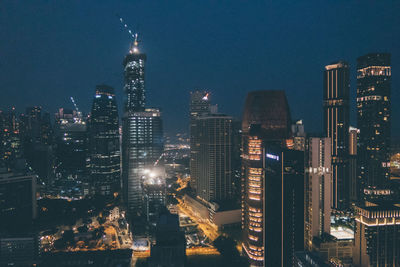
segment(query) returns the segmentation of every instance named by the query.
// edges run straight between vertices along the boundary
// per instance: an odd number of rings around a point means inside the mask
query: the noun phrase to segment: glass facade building
[[[200,153],[199,148],[199,141],[197,133],[197,118],[201,116],[211,114],[211,105],[209,97],[209,93],[205,91],[195,91],[190,94],[190,148],[190,185],[193,190],[197,192],[197,181],[199,176],[200,166],[198,166]]]
[[[93,102],[90,119],[89,128],[90,154],[90,172],[91,184],[94,188],[94,192],[107,196],[119,190],[120,186],[120,146],[119,125],[118,112],[114,89],[106,85],[97,85],[95,95]]]
[[[123,61],[124,71],[124,75],[125,107],[124,105],[125,111],[144,111],[146,102],[145,95],[145,68],[146,54],[140,53],[136,41],[134,45]]]
[[[193,163],[198,167],[197,188],[197,196],[208,202],[222,202],[232,198],[232,118],[221,114],[211,114],[211,115],[200,117],[196,119],[196,127],[193,128],[192,135],[198,141],[196,162]]]
[[[138,215],[142,214],[143,208],[143,196],[142,179],[145,170],[152,169],[159,160],[163,153],[163,132],[161,116],[161,112],[157,109],[152,109],[148,108],[141,112],[129,112],[123,120],[123,135],[122,146],[123,150],[122,159],[123,171],[122,169],[123,188],[124,200],[131,215]]]
[[[384,53],[375,53],[362,56],[357,59],[357,126],[360,131],[358,138],[358,162],[359,178],[362,184],[362,189],[371,188],[385,188],[389,179],[390,167],[391,122],[391,69],[390,54]]]

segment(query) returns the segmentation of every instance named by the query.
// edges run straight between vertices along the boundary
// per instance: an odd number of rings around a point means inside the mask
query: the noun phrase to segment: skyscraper
[[[55,114],[56,123],[55,124],[55,128],[57,147],[58,168],[57,171],[61,173],[63,178],[81,178],[86,176],[88,169],[88,144],[87,127],[86,123],[82,118],[80,114],[71,110],[60,108],[58,113]]]
[[[89,127],[89,140],[90,146],[89,150],[90,154],[90,168],[91,184],[94,188],[94,192],[104,195],[109,195],[119,190],[120,186],[120,155],[119,132],[119,123],[117,105],[114,90],[112,87],[105,85],[97,85],[91,112]]]
[[[163,153],[163,132],[161,116],[161,112],[157,109],[152,109],[148,108],[141,112],[129,112],[123,120],[122,159],[122,173],[124,200],[128,208],[128,212],[132,215],[140,215],[143,210],[143,192],[142,179],[145,170],[154,168]]]
[[[198,164],[199,160],[199,142],[198,137],[195,133],[197,128],[197,118],[201,116],[210,114],[211,110],[211,105],[209,97],[209,93],[205,91],[195,91],[191,92],[190,99],[190,128],[189,126],[190,135],[190,185],[193,190],[197,192],[197,182],[199,175],[199,168]]]
[[[356,220],[355,245],[353,255],[353,263],[358,267],[381,266],[393,267],[400,266],[400,208],[398,203],[376,202],[377,203],[367,202],[364,204],[356,207]]]
[[[144,79],[146,55],[139,51],[137,39],[123,62],[124,69],[126,102],[125,103],[125,112],[123,118],[122,145],[122,168],[123,198],[128,210],[128,216],[133,217],[139,216],[143,214],[144,203],[143,194],[142,178],[146,169],[151,169],[160,164],[160,159],[163,152],[163,130],[160,110],[155,108],[146,108]]]
[[[357,174],[358,173],[357,168],[357,146],[358,148],[357,141],[359,133],[359,129],[350,126],[349,131],[349,163],[348,167],[349,175],[349,199],[351,203],[355,203],[358,201],[358,197],[360,193],[360,183]]]
[[[242,123],[243,139],[242,170],[242,228],[244,233],[242,246],[245,254],[249,259],[252,266],[291,266],[294,262],[294,251],[303,250],[304,244],[304,153],[300,151],[289,150],[285,149],[286,140],[290,135],[290,113],[284,91],[255,91],[248,94],[246,101]]]
[[[384,188],[389,180],[390,157],[389,151],[391,138],[391,69],[390,54],[384,53],[374,53],[362,56],[357,59],[357,126],[360,131],[358,139],[359,143],[358,158],[358,163],[359,177],[361,180],[362,188]]]
[[[21,173],[20,171],[16,172],[9,172],[3,169],[0,169],[0,217],[2,218],[0,222],[0,233],[4,232],[6,233],[15,232],[20,233],[25,231],[29,231],[33,221],[37,216],[36,185],[36,175]]]
[[[294,266],[294,252],[304,250],[304,155],[303,151],[290,150],[280,147],[263,139],[263,131],[253,126],[244,149],[243,172],[246,179],[244,189],[244,210],[243,223],[244,241],[242,245],[245,255],[249,258],[251,266]]]
[[[136,39],[129,52],[126,56],[123,62],[124,70],[124,78],[125,104],[124,108],[125,112],[130,111],[144,111],[145,107],[146,100],[145,95],[145,68],[146,54],[140,52],[138,46],[137,40]]]
[[[197,187],[197,196],[206,201],[211,202],[223,202],[232,198],[232,118],[228,116],[220,114],[211,114],[207,116],[201,116],[196,119],[196,127],[192,128],[192,136],[199,142],[197,148],[198,152],[195,164],[198,168]]]
[[[349,198],[349,183],[347,167],[348,163],[348,145],[349,139],[348,135],[349,123],[349,100],[350,90],[349,67],[346,62],[340,61],[326,66],[325,65],[324,79],[324,90],[323,95],[324,105],[324,125],[325,135],[331,139],[332,167],[332,208],[341,210],[348,208]]]
[[[331,198],[331,138],[311,137],[307,141],[307,148],[306,153],[308,170],[305,177],[305,225],[305,248],[311,252],[313,249],[313,241],[314,237],[320,237],[325,233],[330,233]]]
[[[252,124],[259,124],[264,131],[268,140],[276,140],[279,142],[289,137],[290,135],[291,120],[289,106],[286,97],[285,92],[280,90],[269,90],[267,91],[255,91],[248,93],[245,104],[242,123],[242,128],[243,136],[248,133]]]

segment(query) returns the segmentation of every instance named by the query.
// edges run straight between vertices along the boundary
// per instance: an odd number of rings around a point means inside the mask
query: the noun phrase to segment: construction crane
[[[120,18],[119,19],[124,28],[128,31],[129,35],[133,38],[133,47],[132,47],[130,52],[138,52],[138,45],[139,41],[138,37],[138,33],[133,33],[133,32],[125,22],[123,18],[119,16],[118,15],[116,16]]]
[[[82,118],[82,113],[80,112],[78,107],[73,97],[71,96],[70,98],[74,106],[77,113],[77,115],[80,121]]]

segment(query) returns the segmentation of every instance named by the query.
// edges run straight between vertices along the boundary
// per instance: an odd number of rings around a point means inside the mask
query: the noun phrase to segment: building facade
[[[196,127],[192,128],[192,136],[198,141],[196,162],[193,163],[198,167],[197,186],[197,196],[208,202],[220,202],[232,199],[232,118],[221,114],[213,114],[208,116],[201,116],[196,119]]]
[[[125,100],[124,111],[144,111],[146,102],[145,87],[145,70],[146,54],[140,52],[138,48],[138,44],[136,40],[126,56],[123,62],[124,70],[124,84]]]
[[[57,170],[61,175],[63,179],[74,179],[84,177],[87,175],[89,168],[88,160],[89,156],[89,142],[86,122],[78,112],[66,109],[60,108],[58,113],[55,114],[55,131],[57,148],[56,153],[58,164]]]
[[[375,189],[386,188],[389,177],[390,167],[391,116],[391,69],[390,54],[384,53],[374,53],[362,56],[357,59],[357,125],[360,131],[358,138],[359,145],[358,156],[358,163],[359,177],[363,189],[370,188]]]
[[[348,132],[350,117],[349,109],[350,81],[349,66],[346,62],[340,61],[326,66],[325,65],[324,78],[323,104],[324,114],[324,129],[326,137],[331,138],[332,168],[332,175],[333,179],[332,188],[332,208],[342,210],[348,208],[349,204],[349,197],[348,158]]]
[[[123,61],[124,70],[125,94],[125,101],[122,132],[122,175],[123,197],[126,206],[128,210],[128,216],[134,217],[143,215],[144,207],[144,199],[142,182],[142,178],[146,169],[150,169],[159,164],[163,151],[163,130],[160,110],[155,108],[146,108],[145,75],[145,68],[146,54],[139,52],[137,38]]]
[[[400,208],[398,203],[374,203],[366,202],[365,205],[359,206],[356,207],[356,221],[355,244],[353,255],[353,264],[358,267],[381,266],[385,266],[389,267],[400,266]]]
[[[23,232],[29,230],[32,225],[33,220],[37,217],[36,185],[37,179],[36,175],[15,173],[2,170],[0,173],[0,232],[10,233],[13,232]]]
[[[161,113],[158,109],[152,109],[148,108],[141,112],[130,112],[123,118],[122,161],[122,171],[123,193],[124,201],[128,209],[128,213],[133,216],[141,215],[143,211],[143,193],[142,178],[146,169],[151,169],[160,164],[160,159],[163,153],[164,148],[163,141],[163,133]]]
[[[94,188],[94,191],[99,194],[109,196],[120,189],[120,151],[119,122],[117,105],[115,97],[115,93],[113,88],[105,85],[97,85],[92,107],[89,128],[89,136],[90,146],[89,150],[90,154],[90,172],[91,184]]]
[[[242,124],[243,140],[242,167],[242,207],[243,251],[252,266],[293,266],[295,257],[294,252],[303,250],[304,246],[304,152],[285,149],[286,140],[290,135],[290,113],[285,94],[281,91],[255,91],[248,94],[245,105]]]
[[[199,160],[199,145],[198,135],[196,135],[197,123],[197,118],[201,116],[207,115],[211,113],[211,103],[209,97],[209,93],[205,91],[195,91],[190,93],[190,127],[189,125],[190,136],[190,185],[193,190],[197,192],[197,182],[199,175],[200,167],[198,166]]]
[[[332,176],[331,169],[331,138],[312,137],[308,138],[306,154],[308,168],[306,172],[305,181],[305,233],[305,248],[311,252],[313,249],[313,239],[320,236],[325,233],[330,233],[331,198],[331,180]]]

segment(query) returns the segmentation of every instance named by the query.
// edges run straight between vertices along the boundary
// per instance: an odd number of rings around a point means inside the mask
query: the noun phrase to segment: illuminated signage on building
[[[273,159],[279,161],[279,156],[277,155],[267,153],[266,156],[268,158]]]

